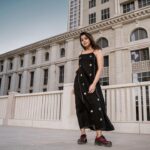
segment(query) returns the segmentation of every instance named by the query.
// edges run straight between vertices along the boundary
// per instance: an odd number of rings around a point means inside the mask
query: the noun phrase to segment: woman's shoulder
[[[101,49],[95,49],[93,53],[97,56],[98,55],[102,55],[102,53]]]

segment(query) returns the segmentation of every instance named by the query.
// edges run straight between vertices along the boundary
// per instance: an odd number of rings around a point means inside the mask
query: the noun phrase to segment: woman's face
[[[82,35],[81,38],[81,44],[86,48],[88,48],[90,46],[90,42],[89,38],[85,35]]]

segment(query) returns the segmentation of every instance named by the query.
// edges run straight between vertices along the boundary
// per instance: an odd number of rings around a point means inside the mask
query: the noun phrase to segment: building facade
[[[150,29],[149,25],[150,21],[150,4],[149,0],[137,0],[133,1],[129,0],[118,0],[112,4],[110,0],[103,0],[104,5],[109,4],[111,12],[110,15],[112,17],[87,25],[89,12],[87,17],[83,17],[85,20],[85,26],[79,28],[35,43],[23,47],[0,55],[0,95],[6,95],[8,92],[13,91],[24,93],[40,92],[44,91],[63,90],[63,83],[71,83],[73,82],[78,65],[79,53],[82,49],[79,40],[79,35],[83,30],[91,33],[101,48],[104,56],[104,68],[103,73],[100,79],[102,85],[124,84],[126,83],[143,82],[150,81]],[[89,1],[89,5],[85,10],[89,8],[89,11],[98,9],[96,7],[92,8],[94,1]]]

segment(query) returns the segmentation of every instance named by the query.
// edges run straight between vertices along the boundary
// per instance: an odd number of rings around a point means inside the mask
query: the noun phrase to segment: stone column
[[[56,66],[54,62],[56,61],[58,54],[57,56],[59,45],[57,44],[53,44],[51,50],[50,54],[51,66],[49,68],[49,75],[48,86],[48,90],[51,91],[56,90]]]
[[[72,57],[73,59],[73,49],[74,39],[71,39],[67,40],[67,52],[66,50],[67,54],[66,52],[66,57],[68,60],[65,65],[64,75],[65,79],[64,77],[64,83],[71,83],[73,79],[73,73],[74,69],[73,71],[73,65],[71,59]]]
[[[33,91],[36,92],[40,92],[42,87],[41,88],[43,76],[41,76],[42,74],[42,70],[39,66],[41,63],[42,65],[42,58],[44,49],[43,48],[39,48],[38,50],[37,48],[36,59],[37,60],[36,63],[38,67],[35,71],[34,87]]]
[[[4,74],[2,78],[2,79],[1,83],[2,81],[1,86],[1,91],[0,95],[6,95],[7,91],[6,92],[7,85],[6,87],[7,83],[6,75]]]
[[[120,14],[120,4],[119,0],[115,0],[115,5],[114,3],[115,7],[115,16],[121,15]]]
[[[17,85],[18,87],[17,82],[18,84],[17,79],[17,73],[16,73],[18,65],[18,58],[19,58],[17,54],[14,58],[13,65],[13,70],[15,71],[12,75],[11,84],[10,91],[15,91],[13,92],[17,91]]]
[[[22,78],[21,89],[21,93],[27,93],[28,91],[28,84],[30,83],[27,82],[29,78],[28,75],[28,70],[26,70],[23,72]],[[24,68],[27,69],[27,68],[29,65],[30,53],[28,52],[26,52],[24,56]]]
[[[124,42],[123,37],[122,24],[118,25],[112,27],[115,31],[115,46],[116,48],[121,47],[123,46]]]

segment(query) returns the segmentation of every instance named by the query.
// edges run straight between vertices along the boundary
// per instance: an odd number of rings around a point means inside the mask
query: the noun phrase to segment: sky
[[[68,6],[68,0],[0,0],[0,54],[13,50],[32,43],[51,37],[67,31]]]

